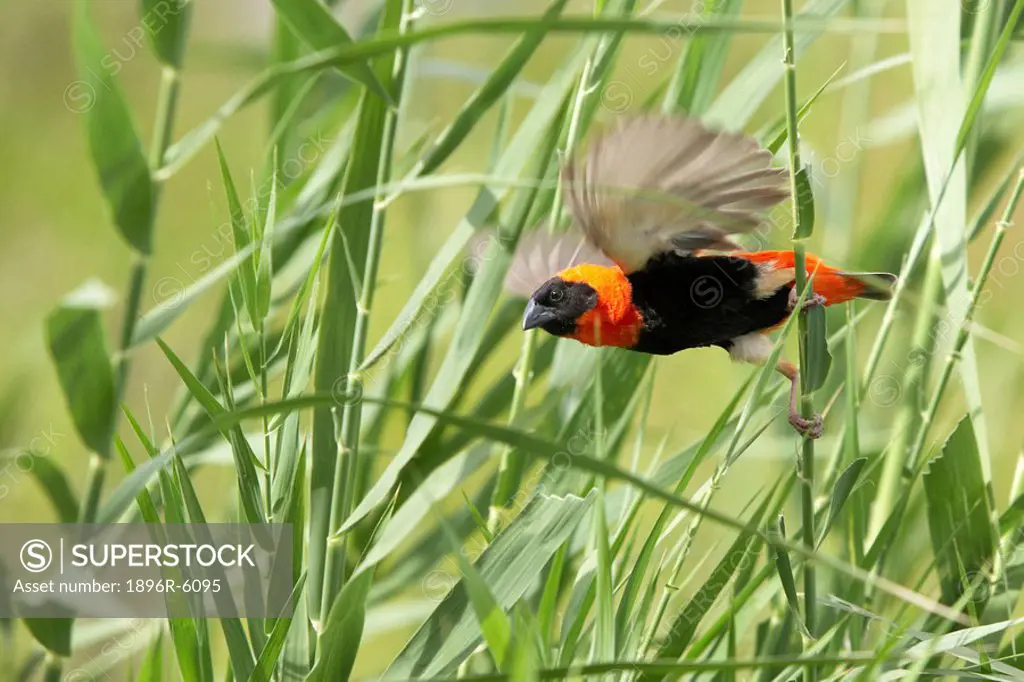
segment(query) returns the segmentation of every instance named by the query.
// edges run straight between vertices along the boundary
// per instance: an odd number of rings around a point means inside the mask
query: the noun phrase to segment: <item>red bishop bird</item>
[[[584,236],[579,249],[565,249],[566,238],[552,238],[537,232],[524,239],[510,270],[509,281],[544,281],[530,295],[523,321],[523,330],[537,328],[593,346],[613,346],[664,356],[691,348],[719,346],[735,360],[764,365],[774,344],[766,334],[783,323],[793,311],[797,301],[793,251],[745,252],[729,235],[751,232],[761,225],[763,212],[790,197],[788,170],[772,167],[772,154],[744,135],[710,130],[694,119],[683,117],[641,117],[622,119],[616,129],[591,143],[585,159],[568,159],[561,174],[567,207]],[[805,262],[813,287],[803,305],[835,305],[857,298],[888,300],[897,277],[886,273],[853,273],[837,269],[808,254]],[[822,434],[822,417],[802,418],[797,408],[798,371],[792,363],[780,360],[776,369],[791,381],[789,421],[798,432],[814,439]],[[539,262],[547,268],[543,277],[536,277]]]

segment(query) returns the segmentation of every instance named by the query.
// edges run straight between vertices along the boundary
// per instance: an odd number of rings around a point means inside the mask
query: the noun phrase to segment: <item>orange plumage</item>
[[[812,282],[813,291],[825,297],[829,305],[842,303],[864,295],[867,286],[857,275],[846,273],[827,265],[813,254],[807,254],[805,261],[806,269],[809,277],[813,277]],[[785,272],[792,271],[792,277],[782,285],[792,285],[795,281],[795,255],[793,251],[761,251],[729,254],[755,263],[773,267],[777,271]]]
[[[588,284],[597,292],[598,302],[596,306],[582,315],[577,320],[576,330],[570,337],[583,343],[596,346],[603,345],[629,348],[637,343],[643,323],[642,316],[632,301],[632,285],[620,267],[582,264],[562,271],[558,276],[564,281]]]

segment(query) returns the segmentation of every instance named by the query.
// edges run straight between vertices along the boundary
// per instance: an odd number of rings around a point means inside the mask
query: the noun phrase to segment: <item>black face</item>
[[[576,319],[596,306],[598,298],[597,292],[591,287],[584,283],[567,282],[555,277],[546,282],[534,292],[526,307],[523,323],[523,330],[539,327],[556,336],[565,336],[576,331]]]

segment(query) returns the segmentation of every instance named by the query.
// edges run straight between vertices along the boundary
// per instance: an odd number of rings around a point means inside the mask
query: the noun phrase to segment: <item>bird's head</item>
[[[528,301],[523,320],[523,330],[541,328],[554,335],[572,338],[590,345],[611,345],[625,347],[634,345],[643,322],[632,301],[632,286],[620,267],[585,264],[566,269],[537,288]]]
[[[587,313],[598,306],[598,292],[587,283],[567,281],[556,275],[548,280],[533,293],[527,304],[523,320],[523,329],[527,330],[539,327],[556,336],[570,336],[577,332],[578,321]]]

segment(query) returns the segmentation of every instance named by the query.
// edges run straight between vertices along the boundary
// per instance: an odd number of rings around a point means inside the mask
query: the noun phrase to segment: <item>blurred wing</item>
[[[567,208],[593,244],[628,272],[642,268],[652,255],[671,250],[690,252],[700,249],[728,250],[737,248],[728,235],[754,230],[760,223],[759,213],[789,197],[788,172],[771,166],[772,155],[752,139],[739,134],[710,131],[695,119],[679,117],[643,117],[627,119],[615,131],[593,142],[582,164],[571,159],[562,170]]]
[[[523,235],[519,241],[504,282],[505,290],[515,296],[528,298],[545,282],[566,268],[583,263],[612,266],[612,262],[596,248],[577,230],[552,235],[544,229],[537,229]],[[496,247],[494,233],[480,231],[469,246],[471,260],[477,265],[488,257],[489,249]]]

